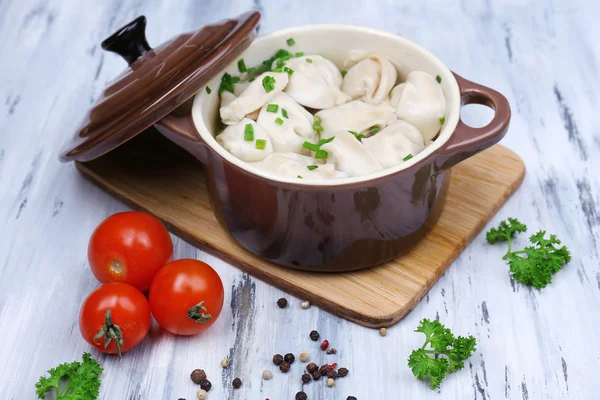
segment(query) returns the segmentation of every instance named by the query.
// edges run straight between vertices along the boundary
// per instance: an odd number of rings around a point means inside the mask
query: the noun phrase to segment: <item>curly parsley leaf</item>
[[[476,349],[476,340],[473,336],[465,337],[455,337],[452,332],[437,320],[431,321],[428,319],[423,319],[415,332],[420,332],[425,334],[425,342],[422,347],[413,351],[409,357],[408,364],[415,376],[420,380],[429,377],[430,387],[434,389],[438,388],[446,375],[456,371],[464,367],[464,360],[471,356]],[[429,344],[430,349],[426,349]]]
[[[63,363],[47,371],[51,377],[42,376],[36,384],[36,393],[39,399],[44,399],[49,392],[55,391],[54,399],[58,400],[94,400],[98,398],[101,383],[100,376],[103,370],[101,366],[97,361],[93,359],[89,353],[83,353],[82,362]],[[63,388],[59,387],[62,379],[67,381]]]
[[[501,222],[498,228],[493,228],[486,233],[486,239],[489,244],[494,244],[500,242],[507,241],[509,245],[509,253],[510,251],[511,239],[518,233],[527,232],[527,226],[515,218],[507,218],[509,219]]]

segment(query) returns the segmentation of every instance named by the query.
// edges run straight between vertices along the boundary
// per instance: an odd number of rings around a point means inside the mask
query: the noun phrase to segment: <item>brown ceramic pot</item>
[[[298,50],[310,54],[321,54],[338,62],[352,49],[379,50],[401,63],[400,71],[422,70],[440,76],[448,104],[448,113],[444,127],[434,143],[410,161],[372,176],[313,182],[306,182],[270,176],[235,158],[213,139],[220,129],[218,114],[218,97],[215,90],[212,95],[203,91],[196,95],[191,112],[182,117],[168,116],[157,123],[157,128],[167,137],[191,153],[204,164],[212,208],[221,224],[241,246],[265,259],[284,266],[315,271],[346,271],[369,267],[385,262],[408,250],[423,237],[438,219],[444,206],[452,166],[498,142],[506,133],[510,119],[510,107],[506,98],[496,91],[464,79],[453,73],[431,54],[403,38],[378,31],[358,27],[337,25],[300,27],[276,32],[256,39],[243,55],[248,65],[253,65],[268,57],[290,37],[295,39]],[[470,103],[484,104],[496,110],[492,121],[483,128],[471,128],[460,121],[460,107]],[[208,85],[215,89],[219,86],[220,74]],[[225,71],[235,74],[235,63]]]

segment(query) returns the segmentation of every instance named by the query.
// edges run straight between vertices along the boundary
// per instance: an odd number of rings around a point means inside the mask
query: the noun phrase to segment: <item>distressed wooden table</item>
[[[529,169],[523,186],[494,219],[494,224],[510,215],[523,219],[532,230],[544,228],[564,239],[574,254],[573,262],[556,275],[553,284],[540,292],[510,281],[501,248],[486,245],[482,234],[471,244],[413,312],[381,338],[377,332],[340,319],[316,308],[300,310],[300,299],[289,298],[291,306],[283,311],[274,304],[284,294],[174,237],[175,257],[193,257],[207,261],[220,272],[226,287],[226,305],[213,329],[196,337],[178,338],[152,330],[148,339],[121,361],[93,352],[104,365],[101,399],[195,399],[195,388],[188,377],[191,370],[203,366],[213,383],[210,399],[290,399],[301,388],[298,364],[286,376],[274,370],[274,380],[260,380],[274,353],[309,351],[319,361],[334,359],[352,373],[328,389],[323,381],[304,386],[309,399],[345,399],[349,394],[361,399],[597,399],[600,362],[600,204],[599,55],[597,18],[600,8],[596,1],[506,0],[355,1],[213,0],[146,1],[0,0],[0,321],[0,391],[2,399],[33,399],[35,380],[54,364],[77,359],[90,347],[81,339],[77,324],[78,309],[85,296],[98,285],[88,268],[86,252],[88,238],[95,226],[109,215],[127,208],[82,178],[72,165],[57,162],[58,152],[105,83],[125,67],[120,58],[103,52],[98,44],[117,28],[142,13],[149,17],[148,40],[153,46],[180,32],[254,8],[265,13],[260,32],[308,23],[339,23],[365,25],[397,33],[425,46],[461,75],[506,93],[513,106],[513,123],[504,143],[522,155]],[[446,379],[438,392],[413,377],[405,362],[411,350],[422,343],[422,335],[412,332],[423,317],[439,319],[460,334],[474,334],[478,340],[478,350],[463,369]],[[337,356],[324,356],[308,338],[308,332],[316,327],[339,351]],[[466,122],[482,125],[492,113],[482,108],[467,107],[464,112]],[[234,391],[229,383],[234,376],[242,378],[243,388]],[[232,365],[224,371],[218,362],[229,355]]]

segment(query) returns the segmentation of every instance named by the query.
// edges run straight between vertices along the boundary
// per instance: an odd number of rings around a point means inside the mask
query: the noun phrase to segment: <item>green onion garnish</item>
[[[341,70],[341,73],[342,77],[345,77],[347,73],[347,71],[348,70],[345,69]]]
[[[236,77],[232,76],[228,73],[225,73],[222,78],[220,86],[218,92],[220,94],[224,91],[228,91],[232,93],[234,93],[234,89],[233,85],[238,82],[240,81],[240,77]]]
[[[441,126],[442,125],[445,123],[445,117],[441,117],[439,120]]]
[[[289,73],[287,74],[291,76],[294,72],[291,68],[285,67],[283,69],[284,72]]]
[[[268,75],[264,77],[262,81],[262,84],[266,92],[268,93],[274,90],[276,81],[272,76],[268,76]]]
[[[262,150],[266,148],[266,144],[267,144],[266,140],[262,139],[257,139],[255,145],[257,149],[261,149]]]
[[[257,77],[253,77],[249,79],[249,82],[253,82],[256,78]]]
[[[211,91],[210,87],[206,86],[206,90],[207,94],[211,94],[212,90]]]
[[[308,59],[307,57],[306,62],[309,63],[313,63],[313,60],[312,59]]]
[[[436,77],[436,81],[441,84],[442,79],[440,75],[437,75]]]
[[[276,104],[269,104],[267,107],[266,111],[269,112],[273,113],[277,113],[279,106]]]
[[[311,143],[307,141],[306,140],[303,144],[303,147],[316,152],[320,150],[320,146],[317,144]]]
[[[326,159],[328,156],[328,152],[324,150],[318,150],[315,155],[315,159]]]
[[[352,134],[352,135],[356,137],[357,140],[362,141],[362,139],[366,137],[365,135],[359,134],[357,132],[349,130],[348,132]]]
[[[310,171],[311,171],[318,168],[318,165],[310,165],[306,167],[308,168],[307,169]]]
[[[413,155],[409,153],[406,157],[403,158],[403,161],[407,161],[411,159],[412,157],[413,159]]]
[[[298,175],[297,178],[302,179],[304,178],[300,175]]]
[[[373,134],[374,134],[380,131],[380,127],[377,125],[373,125],[375,126],[371,126],[368,130]]]
[[[247,124],[245,125],[244,134],[244,140],[247,141],[253,141],[254,139],[254,130],[252,124]]]
[[[283,69],[280,67],[278,67],[272,70],[274,72],[283,72]]]
[[[282,116],[287,119],[289,119],[288,114],[286,110],[282,108]]]
[[[238,69],[240,72],[241,73],[247,72],[248,70],[243,59],[240,59],[238,62]]]
[[[297,58],[304,56],[304,52],[296,52],[295,55],[296,59]]]
[[[319,147],[320,146],[324,144],[329,143],[335,139],[335,136],[325,139],[320,139],[318,143]]]
[[[288,40],[287,38],[287,43],[289,46],[293,46],[295,44],[295,40],[293,38],[289,38]]]
[[[284,121],[280,118],[279,117],[275,119],[275,123],[281,126],[282,124],[283,126]]]
[[[251,74],[255,74],[257,71],[258,70],[254,67],[250,67],[249,69],[248,67],[248,73]]]
[[[322,132],[324,129],[321,124],[322,121],[320,117],[319,116],[315,116],[314,118],[313,125],[313,130],[317,132]]]

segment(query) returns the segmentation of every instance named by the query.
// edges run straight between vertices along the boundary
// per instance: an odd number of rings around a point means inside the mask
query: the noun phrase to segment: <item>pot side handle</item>
[[[168,115],[159,121],[155,123],[156,129],[167,138],[190,153],[203,163],[207,163],[208,151],[208,146],[205,141],[201,137],[196,128],[191,113],[181,117],[177,117],[173,115]]]
[[[494,117],[486,126],[478,128],[471,127],[463,123],[460,119],[454,132],[450,138],[439,150],[440,161],[439,169],[447,169],[483,150],[487,149],[501,140],[505,135],[509,127],[511,116],[510,104],[505,96],[492,89],[465,79],[454,73],[460,90],[461,98],[461,107],[468,104],[479,104],[488,106],[495,111]]]

